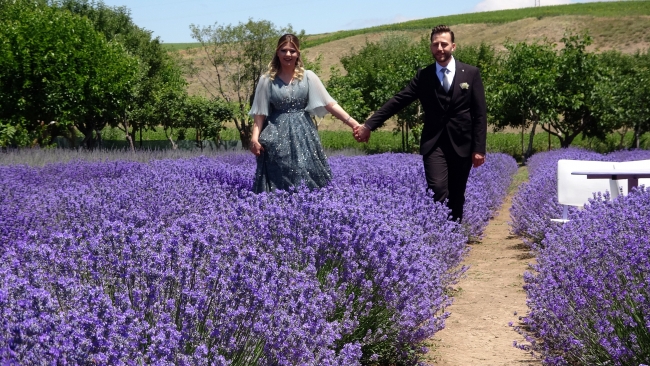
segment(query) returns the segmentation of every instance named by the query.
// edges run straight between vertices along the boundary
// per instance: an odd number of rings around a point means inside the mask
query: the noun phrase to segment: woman
[[[294,34],[284,34],[278,41],[275,55],[269,66],[269,71],[260,78],[251,110],[249,114],[254,116],[254,121],[250,149],[257,157],[257,167],[253,189],[256,193],[272,191],[278,189],[286,190],[291,187],[303,184],[311,188],[323,187],[331,181],[331,171],[324,153],[316,127],[311,119],[310,114],[322,117],[329,112],[353,129],[360,124],[344,111],[328,93],[320,80],[312,71],[304,69],[300,55],[299,40]]]

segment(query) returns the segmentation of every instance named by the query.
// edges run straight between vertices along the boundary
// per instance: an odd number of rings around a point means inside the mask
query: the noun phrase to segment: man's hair
[[[452,44],[453,42],[454,44],[455,40],[454,34],[448,26],[444,25],[438,25],[432,29],[430,40],[433,41],[433,38],[435,34],[444,33],[450,33]]]

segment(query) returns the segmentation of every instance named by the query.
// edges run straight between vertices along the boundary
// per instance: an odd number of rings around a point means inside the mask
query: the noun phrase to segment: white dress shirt
[[[451,88],[452,82],[453,82],[456,70],[456,63],[454,58],[452,54],[451,60],[446,67],[447,69],[446,76],[449,82]],[[442,74],[441,70],[443,67],[436,62],[436,74],[441,82],[441,86],[443,83]]]

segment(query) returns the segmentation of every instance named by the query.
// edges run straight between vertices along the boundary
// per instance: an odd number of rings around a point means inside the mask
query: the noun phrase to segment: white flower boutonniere
[[[469,84],[465,82],[466,83],[461,83],[460,86],[461,89],[467,90],[469,88]]]

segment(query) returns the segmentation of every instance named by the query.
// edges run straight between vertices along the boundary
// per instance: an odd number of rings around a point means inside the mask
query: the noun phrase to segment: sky
[[[305,30],[306,34],[318,34],[346,30],[357,29],[423,18],[486,11],[530,7],[535,6],[535,0],[427,0],[285,0],[103,0],[107,6],[125,6],[130,10],[133,21],[140,27],[152,31],[153,37],[158,37],[165,43],[177,43],[196,42],[191,36],[190,28],[191,24],[201,27],[217,24],[222,25],[245,23],[249,19],[270,21],[279,28],[291,25],[295,31]],[[540,0],[542,6],[586,2],[590,0]]]

